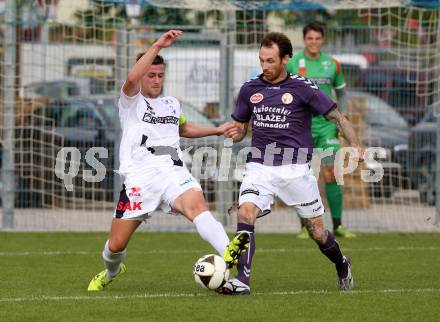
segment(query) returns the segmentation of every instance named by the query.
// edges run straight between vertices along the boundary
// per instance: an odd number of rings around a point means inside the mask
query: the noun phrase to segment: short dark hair
[[[260,47],[270,47],[274,44],[278,45],[279,51],[279,56],[282,60],[287,54],[290,57],[294,56],[293,55],[293,50],[291,42],[287,36],[282,33],[278,32],[270,32],[265,36],[261,42]]]
[[[324,29],[322,25],[320,23],[316,22],[312,22],[308,24],[303,28],[303,38],[305,38],[306,34],[311,30],[322,33],[321,34],[323,38],[324,36]]]
[[[164,59],[161,55],[157,55],[154,59],[152,63],[152,65],[161,65],[161,64],[165,65],[165,63]],[[143,56],[146,52],[142,52],[144,53],[140,53],[137,55],[136,62]]]

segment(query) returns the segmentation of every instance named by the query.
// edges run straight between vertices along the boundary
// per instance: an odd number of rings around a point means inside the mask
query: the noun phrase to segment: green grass
[[[209,321],[440,321],[440,234],[362,234],[354,240],[340,240],[341,248],[352,257],[355,291],[342,293],[337,291],[334,267],[319,251],[313,242],[300,240],[291,235],[257,234],[257,252],[254,259],[251,297],[228,297],[200,289],[191,277],[192,265],[200,256],[212,252],[209,245],[195,234],[177,233],[136,233],[129,246],[127,260],[127,273],[103,292],[90,295],[86,290],[89,280],[102,269],[101,252],[107,234],[99,233],[0,233],[0,321]]]

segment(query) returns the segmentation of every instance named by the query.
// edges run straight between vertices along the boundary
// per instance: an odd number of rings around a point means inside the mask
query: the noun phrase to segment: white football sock
[[[229,239],[221,223],[216,220],[209,211],[205,211],[198,215],[193,221],[200,236],[205,240],[209,242],[220,255],[222,258],[224,253],[224,252],[229,243]]]
[[[111,252],[108,246],[108,239],[105,244],[104,249],[102,253],[102,255],[104,262],[105,267],[107,271],[106,275],[109,280],[111,279],[119,273],[120,268],[120,264],[124,259],[126,255],[126,249],[121,252],[115,253]]]

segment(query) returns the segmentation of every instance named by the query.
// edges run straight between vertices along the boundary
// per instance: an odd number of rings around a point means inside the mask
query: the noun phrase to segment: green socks
[[[330,209],[332,218],[336,219],[340,219],[342,215],[343,203],[343,196],[342,187],[340,186],[335,182],[333,183],[327,183],[325,187],[326,195]]]

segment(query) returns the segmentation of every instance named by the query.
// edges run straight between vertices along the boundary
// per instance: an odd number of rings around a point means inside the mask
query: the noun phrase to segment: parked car
[[[47,97],[60,100],[62,99],[66,99],[82,97],[94,95],[108,95],[109,91],[109,87],[111,87],[115,84],[107,84],[110,82],[95,78],[85,78],[69,77],[64,79],[45,81],[40,81],[31,83],[24,86],[21,90],[20,96],[23,98],[31,99]]]
[[[422,89],[417,87],[417,81],[425,76],[421,73],[417,73],[413,70],[407,70],[395,64],[388,63],[379,65],[371,65],[366,69],[362,70],[356,87],[363,91],[376,95],[395,108],[398,113],[406,120],[409,125],[414,125],[423,118],[425,112],[424,105],[425,107],[424,98],[419,93]]]
[[[376,196],[381,196],[390,197],[393,191],[402,185],[402,181],[399,177],[406,176],[406,169],[408,150],[408,146],[409,126],[403,117],[393,109],[393,107],[378,97],[368,93],[353,91],[347,91],[348,100],[365,100],[367,105],[368,111],[366,112],[365,127],[363,134],[362,143],[367,147],[381,147],[387,150],[387,158],[383,160],[378,160],[384,169],[384,177],[381,182],[370,185],[372,194]],[[367,168],[372,166],[367,164]]]
[[[435,205],[436,191],[435,187],[436,177],[436,146],[437,124],[437,119],[432,108],[430,109],[421,122],[411,129],[409,139],[409,151],[408,166],[407,166],[413,186],[419,190],[420,198],[421,201],[430,205]]]
[[[85,194],[98,195],[101,200],[113,200],[113,159],[114,143],[117,133],[115,122],[117,115],[115,100],[111,97],[94,97],[90,98],[78,98],[58,100],[52,100],[48,103],[34,107],[33,111],[26,118],[23,126],[17,128],[16,133],[17,142],[20,142],[20,149],[16,149],[23,155],[21,160],[16,161],[22,164],[34,164],[28,171],[33,172],[27,176],[41,179],[29,182],[34,189],[50,190],[59,189],[53,193],[61,195],[60,185],[54,185],[53,182],[59,182],[54,173],[55,159],[59,150],[63,147],[76,147],[81,153],[81,161],[80,170],[94,170],[85,160],[85,154],[90,147],[103,147],[107,149],[109,157],[100,159],[107,170],[105,179],[98,183],[89,183],[94,188]],[[84,183],[81,175],[73,180],[74,187],[83,187]],[[85,197],[84,191],[74,188],[76,197]],[[29,160],[27,155],[37,157],[37,159]],[[45,186],[41,186],[41,182],[45,182]]]

